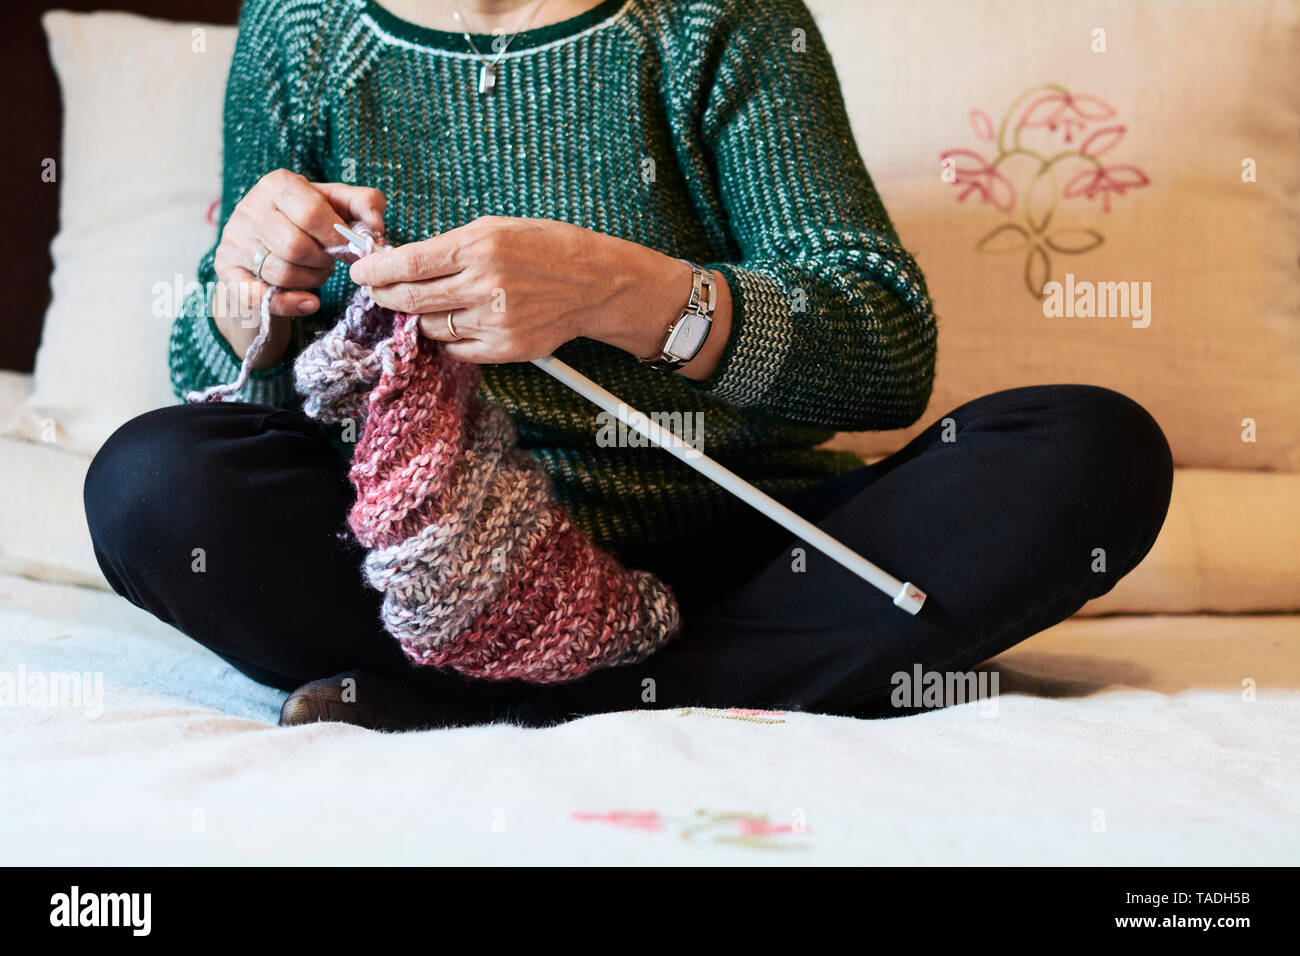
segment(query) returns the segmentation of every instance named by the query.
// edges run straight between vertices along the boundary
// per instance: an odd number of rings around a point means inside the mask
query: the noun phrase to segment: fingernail
[[[308,314],[316,311],[317,306],[312,300],[307,300],[299,303],[296,309],[298,314]]]

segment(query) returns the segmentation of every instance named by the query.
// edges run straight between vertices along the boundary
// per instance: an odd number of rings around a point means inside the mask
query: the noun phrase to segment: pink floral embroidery
[[[1024,255],[1024,280],[1030,293],[1040,298],[1052,273],[1051,254],[1080,255],[1103,245],[1104,237],[1094,228],[1055,220],[1063,200],[1099,200],[1102,213],[1110,213],[1112,200],[1151,183],[1144,171],[1131,164],[1106,165],[1101,158],[1118,147],[1128,127],[1113,121],[1118,111],[1099,97],[1044,83],[1024,91],[1012,102],[997,125],[984,110],[972,109],[968,118],[976,138],[991,145],[992,157],[976,150],[957,148],[941,152],[945,180],[958,187],[957,200],[964,203],[971,197],[1003,214],[1007,220],[995,226],[976,243],[977,251],[994,254],[1020,253]],[[1028,173],[1021,187],[1002,168],[1010,162]],[[1076,148],[1061,149],[1059,139],[1070,145],[1082,137]],[[1069,174],[1063,186],[1057,184],[1057,174]],[[1071,165],[1084,167],[1070,172]]]
[[[1127,127],[1121,125],[1114,125],[1095,130],[1079,145],[1079,153],[1086,157],[1094,158],[1114,148],[1124,136]]]
[[[1064,142],[1071,143],[1075,133],[1084,129],[1091,123],[1113,117],[1116,113],[1113,107],[1096,97],[1088,94],[1072,94],[1063,89],[1052,89],[1032,100],[1022,113],[1018,128],[1046,128],[1051,132],[1062,131]]]
[[[764,818],[744,817],[737,821],[739,831],[742,835],[751,836],[767,836],[777,834],[793,833],[798,832],[793,824],[778,825],[770,823]]]
[[[978,138],[991,143],[995,136],[993,121],[985,111],[973,108],[970,112],[970,119],[971,125]]]
[[[958,200],[963,202],[973,193],[978,195],[981,200],[1010,215],[1016,202],[1016,191],[1014,185],[979,154],[969,150],[955,149],[942,153],[943,159],[953,159],[957,184],[967,187],[958,194]]]
[[[616,826],[644,830],[656,831],[664,829],[663,822],[658,813],[651,811],[614,811],[605,813],[587,813],[577,812],[573,813],[574,819],[589,822],[604,822]]]
[[[623,828],[654,832],[674,831],[687,842],[736,845],[749,848],[785,850],[806,848],[803,838],[810,831],[805,825],[795,823],[783,824],[772,823],[764,814],[700,810],[688,818],[675,818],[664,816],[654,811],[615,811],[602,813],[574,812],[571,817],[582,822],[599,822]]]
[[[1149,185],[1149,179],[1139,168],[1129,165],[1123,165],[1082,171],[1070,179],[1063,188],[1062,195],[1067,198],[1081,196],[1088,200],[1101,196],[1103,212],[1110,212],[1110,195],[1123,196],[1126,190]]]

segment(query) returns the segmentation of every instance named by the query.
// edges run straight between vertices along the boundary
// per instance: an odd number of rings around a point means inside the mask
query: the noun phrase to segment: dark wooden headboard
[[[57,184],[45,184],[40,177],[44,158],[60,156],[62,106],[57,81],[51,65],[39,17],[49,9],[87,10],[112,9],[177,20],[235,24],[241,0],[135,0],[131,2],[91,2],[76,0],[54,3],[11,0],[5,5],[8,20],[0,34],[0,49],[12,89],[0,99],[0,126],[6,141],[0,153],[0,182],[12,207],[5,211],[6,228],[0,238],[0,262],[4,263],[9,304],[0,323],[0,368],[28,371],[32,368],[44,313],[49,301],[50,243],[57,229]]]

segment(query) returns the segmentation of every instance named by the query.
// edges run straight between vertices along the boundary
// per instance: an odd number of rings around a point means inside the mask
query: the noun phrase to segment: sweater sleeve
[[[240,14],[237,38],[225,94],[223,134],[223,182],[218,239],[197,265],[197,289],[187,297],[172,329],[169,345],[169,362],[173,390],[182,400],[187,392],[236,380],[242,362],[218,329],[210,309],[217,279],[213,260],[220,235],[237,203],[264,174],[285,167],[312,178],[321,178],[314,168],[311,131],[314,113],[304,107],[303,83],[308,70],[294,55],[308,48],[299,26],[313,21],[283,7],[304,7],[303,2],[283,4],[281,0],[246,0]],[[272,368],[253,372],[239,397],[245,401],[291,408],[299,403],[292,383],[292,348],[284,361]]]
[[[772,0],[761,4],[727,3],[712,69],[705,71],[701,134],[737,257],[706,265],[725,276],[733,296],[732,331],[715,374],[697,387],[725,401],[799,425],[850,430],[887,429],[911,424],[925,411],[933,381],[937,327],[921,272],[899,241],[855,145],[834,66],[816,25],[802,0]]]

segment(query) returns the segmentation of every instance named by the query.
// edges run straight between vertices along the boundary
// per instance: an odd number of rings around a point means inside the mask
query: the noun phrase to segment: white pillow
[[[83,487],[90,460],[86,456],[65,454],[50,446],[0,436],[0,459],[5,465],[0,471],[0,571],[43,580],[107,589],[108,585],[95,559],[83,507]]]
[[[0,370],[0,420],[8,417],[16,407],[26,399],[32,391],[33,377],[29,374],[6,370]]]
[[[914,253],[927,278],[939,320],[938,372],[934,397],[920,425],[905,432],[866,434],[839,441],[863,454],[885,454],[965,400],[1002,388],[1051,382],[1084,382],[1117,388],[1145,405],[1165,429],[1178,464],[1220,468],[1300,470],[1300,148],[1300,5],[1259,0],[1183,3],[1119,0],[1072,3],[1037,0],[809,0],[838,67],[858,145],[906,247]],[[1049,318],[1025,280],[1026,246],[999,254],[976,251],[980,240],[1005,223],[1025,221],[1031,159],[1009,159],[999,168],[1018,192],[1011,216],[967,188],[942,180],[941,154],[958,149],[959,169],[997,151],[988,136],[1022,93],[1041,84],[1059,84],[1077,97],[1071,104],[1021,100],[1015,118],[1035,109],[1022,141],[1045,156],[1070,152],[1107,127],[1125,127],[1091,140],[1086,149],[1123,184],[1134,184],[1102,211],[1103,194],[1087,199],[1092,164],[1079,156],[1060,161],[1036,199],[1058,198],[1046,235],[1066,250],[1103,242],[1088,251],[1049,251],[1050,280],[1150,282],[1153,308],[1149,327],[1133,328],[1133,318]],[[1063,106],[1062,118],[1088,121],[1084,130],[1040,125]],[[1243,182],[1243,161],[1255,160],[1256,182]],[[1243,441],[1243,419],[1254,420],[1256,441]],[[1000,183],[995,199],[1011,198]]]
[[[52,296],[36,361],[34,391],[8,420],[6,433],[32,440],[54,439],[53,447],[91,455],[121,423],[149,409],[174,403],[167,367],[167,340],[184,283],[193,281],[197,261],[214,241],[216,226],[208,220],[209,207],[221,194],[221,121],[225,82],[233,51],[235,28],[160,21],[123,13],[51,11],[42,17],[64,102],[63,155],[57,168],[60,197],[60,229],[52,245]]]

